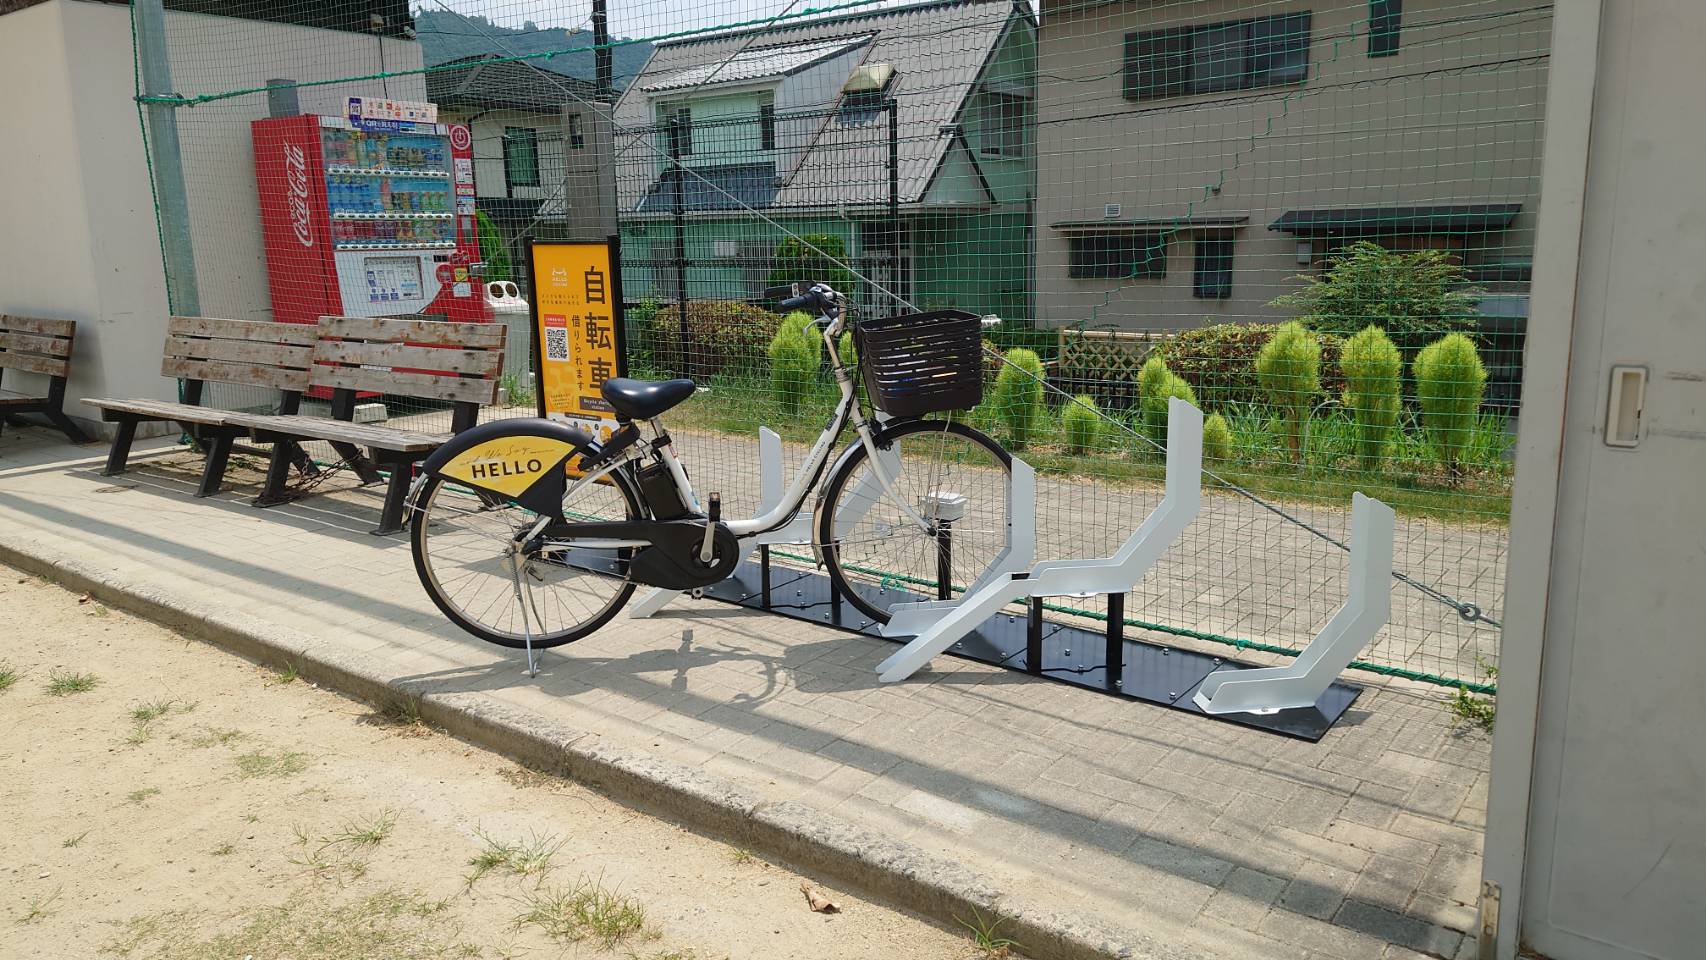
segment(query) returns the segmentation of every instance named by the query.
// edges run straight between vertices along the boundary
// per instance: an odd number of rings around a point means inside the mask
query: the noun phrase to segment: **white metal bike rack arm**
[[[891,682],[903,681],[1018,596],[1037,597],[1092,593],[1124,593],[1134,587],[1197,516],[1201,503],[1202,412],[1190,404],[1173,397],[1169,402],[1166,490],[1162,501],[1113,556],[1104,559],[1044,561],[1035,565],[1028,574],[1007,574],[962,597],[935,622],[878,666],[880,681]]]
[[[1223,669],[1208,675],[1192,698],[1195,704],[1209,714],[1238,712],[1271,713],[1290,708],[1314,706],[1333,681],[1349,665],[1389,619],[1390,613],[1395,518],[1391,507],[1358,493],[1353,494],[1349,590],[1347,601],[1298,657],[1286,666],[1256,669]]]

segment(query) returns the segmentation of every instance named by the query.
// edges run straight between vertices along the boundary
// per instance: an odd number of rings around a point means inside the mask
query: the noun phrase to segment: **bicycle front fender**
[[[574,457],[596,458],[601,448],[593,434],[562,422],[539,418],[517,418],[489,422],[462,432],[436,450],[421,465],[422,474],[436,476],[515,503],[531,511],[560,520],[566,481],[565,464]]]

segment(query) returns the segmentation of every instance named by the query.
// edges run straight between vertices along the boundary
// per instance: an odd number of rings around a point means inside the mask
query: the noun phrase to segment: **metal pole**
[[[674,247],[679,327],[678,342],[679,364],[675,372],[684,376],[688,374],[690,335],[688,308],[687,264],[683,189],[685,174],[680,161],[684,138],[690,134],[677,117],[673,116],[667,122],[669,155],[672,163],[672,192],[674,223]]]
[[[593,0],[591,15],[595,46],[595,80],[598,100],[613,101],[613,77],[612,52],[609,47],[610,40],[608,26],[607,0]]]
[[[150,154],[170,310],[178,315],[197,315],[201,312],[180,146],[174,104],[150,102],[145,106]],[[168,97],[174,94],[165,29],[163,0],[136,0],[132,10],[142,94],[149,97]]]
[[[896,297],[908,297],[907,291],[903,287],[901,272],[901,226],[899,210],[898,143],[899,133],[898,102],[892,97],[885,102],[888,116],[888,198],[890,281],[891,289]],[[903,308],[903,303],[896,303],[892,309],[898,314]]]

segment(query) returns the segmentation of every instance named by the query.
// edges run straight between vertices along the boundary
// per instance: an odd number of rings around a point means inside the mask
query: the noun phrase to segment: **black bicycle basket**
[[[958,310],[938,310],[857,322],[854,331],[866,389],[875,406],[893,418],[916,417],[935,412],[970,409],[982,401],[981,318]]]

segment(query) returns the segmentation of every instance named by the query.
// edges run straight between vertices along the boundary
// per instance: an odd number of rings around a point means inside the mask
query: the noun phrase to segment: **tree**
[[[1340,368],[1345,382],[1344,403],[1355,423],[1357,455],[1363,470],[1377,469],[1398,419],[1401,406],[1400,398],[1402,363],[1398,349],[1379,327],[1371,325],[1345,342],[1340,361]]]
[[[1420,350],[1413,367],[1424,428],[1431,443],[1447,467],[1449,479],[1454,483],[1461,477],[1461,455],[1473,435],[1487,377],[1486,371],[1472,340],[1461,333],[1451,333]]]
[[[1258,383],[1271,403],[1279,410],[1286,440],[1292,452],[1294,462],[1301,466],[1305,460],[1302,444],[1303,428],[1311,414],[1311,404],[1320,390],[1320,347],[1313,332],[1295,320],[1281,326],[1263,347],[1256,360]]]
[[[1327,257],[1327,269],[1321,276],[1301,275],[1295,278],[1307,284],[1303,289],[1272,299],[1271,306],[1295,309],[1307,325],[1319,331],[1348,337],[1372,323],[1394,334],[1438,333],[1468,326],[1478,314],[1477,303],[1484,290],[1469,283],[1466,271],[1449,253],[1436,250],[1392,252],[1370,241],[1357,241]]]
[[[850,299],[854,298],[857,282],[855,274],[845,266],[848,260],[845,242],[840,236],[829,234],[809,234],[797,237],[788,236],[779,243],[774,254],[774,266],[766,281],[768,286],[778,286],[798,282],[825,282]]]
[[[500,231],[485,211],[479,209],[476,213],[476,233],[480,258],[487,264],[485,280],[512,280],[512,259]]]

